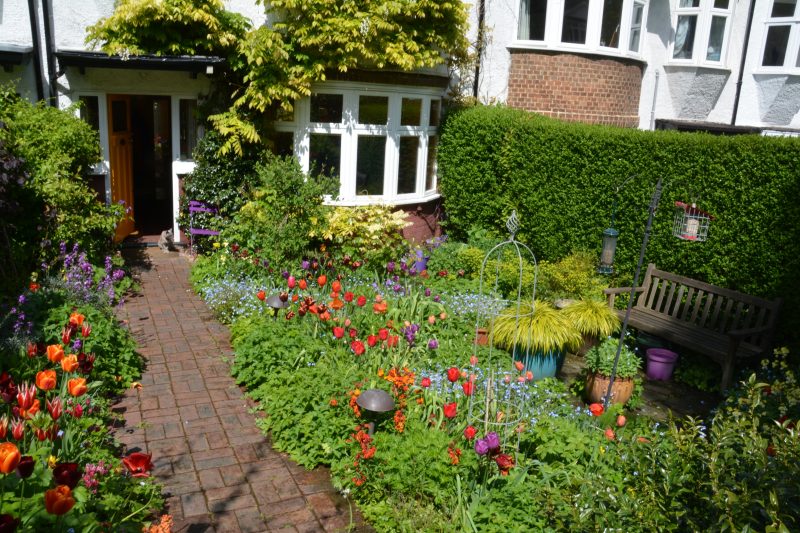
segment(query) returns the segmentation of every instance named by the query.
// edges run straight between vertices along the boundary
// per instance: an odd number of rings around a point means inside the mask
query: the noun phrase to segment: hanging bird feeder
[[[702,242],[707,239],[710,222],[714,217],[708,213],[697,208],[695,203],[690,204],[678,201],[675,201],[675,215],[673,227],[673,235],[678,238],[685,240]]]

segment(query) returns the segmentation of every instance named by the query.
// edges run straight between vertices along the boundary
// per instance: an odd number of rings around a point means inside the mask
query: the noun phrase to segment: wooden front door
[[[117,203],[122,200],[128,211],[126,217],[116,226],[115,241],[120,241],[135,231],[134,211],[133,176],[133,133],[131,125],[131,97],[124,95],[108,95],[109,137],[110,152],[109,157],[111,173],[111,192],[112,202]]]

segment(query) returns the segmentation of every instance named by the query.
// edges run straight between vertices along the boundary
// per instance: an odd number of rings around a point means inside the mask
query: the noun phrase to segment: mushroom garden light
[[[375,419],[386,413],[395,409],[395,403],[393,397],[385,391],[380,389],[369,389],[363,391],[356,400],[357,405],[368,415],[368,435],[373,436],[375,425]]]
[[[620,339],[614,361],[607,391],[603,402],[606,409],[610,402],[612,390],[621,353],[623,341],[625,337],[640,278],[641,271],[654,217],[662,192],[663,179],[659,177],[652,196],[648,211],[648,217],[633,282],[631,288],[625,314],[620,332]],[[707,213],[698,209],[694,203],[676,202],[676,213],[673,226],[673,235],[683,240],[698,241],[705,241],[707,237],[709,224],[713,217]],[[613,273],[613,258],[616,246],[616,242],[619,232],[612,228],[608,228],[603,235],[603,250],[601,256],[601,263],[598,271],[602,273]],[[616,198],[612,212],[612,227],[616,208]],[[628,181],[634,176],[630,176],[619,188]]]

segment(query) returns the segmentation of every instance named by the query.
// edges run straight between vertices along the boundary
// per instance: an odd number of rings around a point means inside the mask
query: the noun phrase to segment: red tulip
[[[91,333],[92,329],[90,325],[88,323],[84,323],[81,330],[81,334],[83,338],[87,338]]]
[[[357,330],[353,328],[352,327],[349,331],[349,336],[352,340],[353,339],[357,336]]]
[[[509,471],[515,464],[513,457],[509,455],[505,454],[500,454],[495,457],[495,461],[500,471],[501,475],[505,476],[508,475]]]
[[[356,340],[351,343],[351,348],[355,354],[356,355],[358,356],[362,355],[365,351],[365,347],[363,343],[363,342]]]
[[[8,417],[5,413],[0,419],[0,439],[6,439],[7,433],[8,431],[9,421]]]
[[[372,347],[376,346],[379,340],[378,336],[374,335],[369,335],[367,338],[367,343],[368,347],[372,348]]]
[[[335,338],[339,339],[343,338],[345,329],[336,325],[334,328],[333,326],[333,334]]]
[[[46,404],[47,409],[51,416],[52,420],[57,420],[61,416],[62,412],[62,406],[61,399],[58,395],[51,401],[47,399]]]
[[[294,288],[296,285],[296,278],[293,276],[289,276],[287,279],[287,285],[289,289],[294,289]]]
[[[67,486],[71,489],[74,489],[82,475],[78,463],[63,463],[57,464],[53,470],[53,477],[57,484]]]
[[[598,403],[593,403],[589,405],[589,409],[592,415],[596,417],[598,417],[602,415],[604,411],[604,408],[602,404]]]
[[[29,358],[33,358],[37,355],[38,351],[36,343],[30,342],[27,345],[27,354]]]
[[[12,437],[16,440],[22,440],[24,436],[24,430],[25,428],[24,423],[20,418],[15,418],[11,423]]]
[[[338,280],[336,280],[332,282],[332,290],[337,293],[341,292],[341,282]]]
[[[443,406],[443,412],[445,417],[449,419],[455,418],[457,414],[457,403],[453,402],[454,403],[448,403]]]
[[[477,357],[474,355],[472,355],[469,360],[471,366],[476,366],[478,363],[479,362]]]
[[[427,388],[431,386],[431,379],[428,377],[423,377],[421,381],[421,385],[423,388]]]
[[[626,425],[627,420],[625,416],[623,415],[618,415],[616,422],[617,427],[622,427]]]
[[[387,340],[388,336],[389,336],[389,332],[386,328],[381,328],[378,333],[380,340]]]
[[[72,327],[65,327],[62,329],[61,336],[62,344],[67,344],[70,342],[73,331]]]
[[[389,336],[387,340],[387,346],[390,348],[396,347],[398,345],[399,341],[399,336],[397,335],[392,335],[394,336]]]
[[[256,295],[259,300],[264,301],[266,297],[266,294],[264,290],[259,290]]]
[[[35,465],[35,459],[31,456],[22,456],[16,468],[17,474],[20,478],[25,479],[31,476]],[[3,531],[1,526],[0,531]]]
[[[366,303],[367,301],[366,297],[362,295],[363,296],[358,296],[357,300],[356,302],[359,307],[363,307]]]
[[[471,396],[474,392],[475,387],[474,383],[470,381],[467,381],[462,384],[462,387],[463,391],[466,396]]]
[[[36,397],[36,387],[28,383],[24,383],[18,387],[17,398],[17,402],[20,409],[24,410],[28,410],[34,405]]]
[[[345,301],[345,302],[349,303],[353,301],[354,297],[354,293],[348,291],[344,293],[343,297]]]
[[[612,428],[606,428],[604,434],[607,439],[612,441],[615,440],[615,434]]]
[[[448,380],[452,383],[454,383],[460,379],[461,375],[461,373],[459,369],[455,367],[452,367],[447,370],[447,376]]]
[[[147,454],[140,452],[134,452],[126,457],[122,458],[123,463],[133,477],[148,477],[149,473],[153,466],[151,460],[151,454]]]
[[[463,431],[464,436],[467,440],[471,440],[476,436],[477,432],[476,428],[470,425],[465,428],[464,433]]]

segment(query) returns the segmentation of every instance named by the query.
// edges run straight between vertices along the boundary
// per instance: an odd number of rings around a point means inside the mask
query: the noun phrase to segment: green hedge
[[[800,142],[795,139],[747,135],[726,137],[695,133],[658,132],[564,123],[510,108],[483,106],[452,112],[443,128],[438,159],[440,189],[445,199],[448,233],[462,238],[470,227],[500,228],[513,208],[521,219],[519,239],[530,245],[538,258],[554,260],[578,249],[599,251],[603,229],[609,225],[615,188],[627,177],[637,175],[620,191],[616,222],[620,234],[615,265],[622,278],[632,279],[642,239],[649,201],[658,177],[663,177],[665,185],[645,259],[663,269],[756,295],[785,298],[782,334],[793,341],[800,337],[800,181]],[[695,197],[699,207],[715,215],[706,243],[681,241],[671,236],[675,200],[690,201]]]

